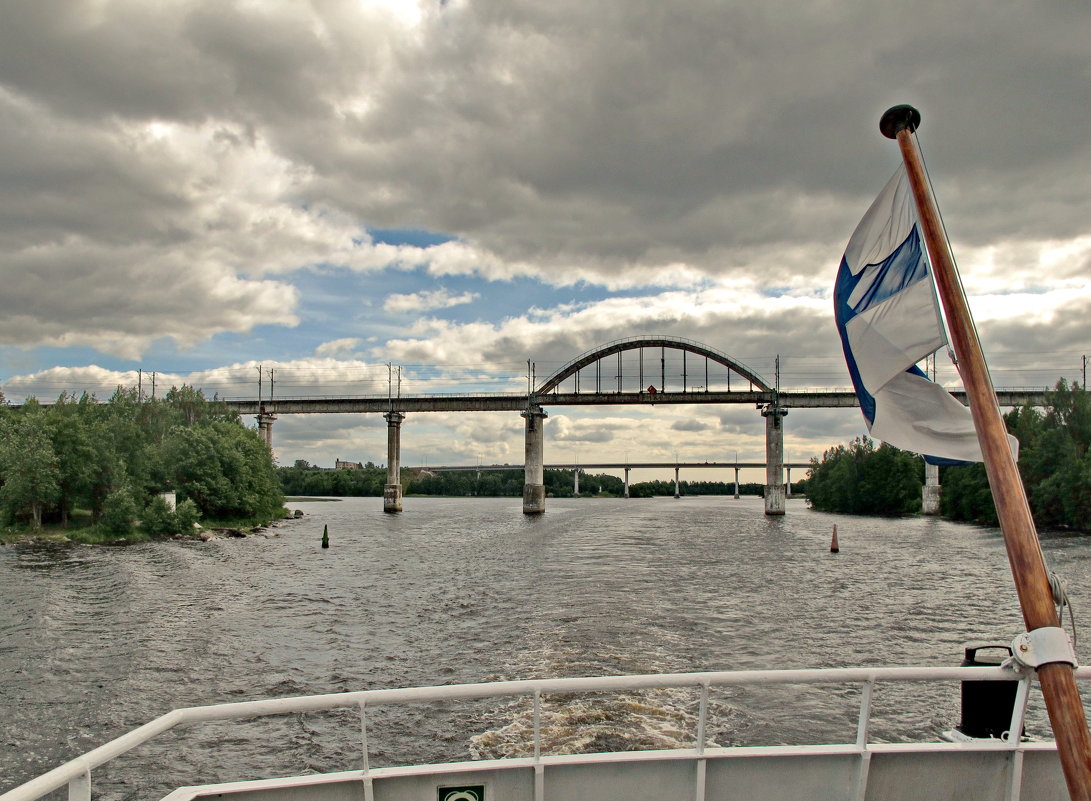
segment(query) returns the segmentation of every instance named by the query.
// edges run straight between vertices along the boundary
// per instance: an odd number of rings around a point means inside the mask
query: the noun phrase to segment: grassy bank
[[[67,524],[48,523],[38,528],[24,525],[0,527],[0,544],[8,545],[29,542],[52,543],[76,543],[98,545],[124,545],[158,539],[198,538],[201,529],[237,529],[244,530],[269,524],[274,520],[240,519],[209,519],[200,521],[200,529],[194,529],[192,535],[174,535],[167,537],[152,537],[136,525],[127,532],[120,533],[108,530],[102,525],[92,523],[90,511],[78,510],[71,515]],[[284,519],[290,512],[285,507],[278,519]]]

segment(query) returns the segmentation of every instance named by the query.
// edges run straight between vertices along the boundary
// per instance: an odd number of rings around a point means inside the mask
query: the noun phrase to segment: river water
[[[816,513],[794,499],[785,517],[766,517],[756,498],[702,497],[646,500],[550,499],[545,516],[526,518],[517,499],[406,499],[403,514],[384,515],[378,498],[290,502],[307,516],[272,530],[276,537],[111,546],[0,546],[0,792],[176,707],[260,698],[390,687],[547,677],[759,668],[958,664],[963,640],[1009,640],[1023,628],[999,531],[923,518],[883,520]],[[95,798],[152,799],[184,783],[359,768],[357,717],[349,712],[205,726],[172,732],[93,773]],[[457,760],[527,752],[528,704],[503,700],[442,708],[377,710],[368,727],[373,766],[423,759]],[[677,690],[609,700],[548,698],[543,721],[548,746],[560,750],[661,747],[692,742],[696,698]],[[709,737],[719,745],[805,742],[854,737],[856,689],[783,689],[714,692]],[[901,687],[878,691],[873,735],[881,739],[931,738],[958,722],[958,689],[952,685],[911,696]],[[1091,538],[1044,536],[1048,564],[1067,578],[1076,611],[1091,609]],[[838,525],[841,553],[828,553],[832,525]],[[331,548],[319,549],[324,524],[329,526]]]

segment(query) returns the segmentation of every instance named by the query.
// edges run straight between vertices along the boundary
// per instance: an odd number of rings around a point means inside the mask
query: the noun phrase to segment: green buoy
[[[322,549],[329,548],[328,524],[324,525],[324,529],[321,544]]]

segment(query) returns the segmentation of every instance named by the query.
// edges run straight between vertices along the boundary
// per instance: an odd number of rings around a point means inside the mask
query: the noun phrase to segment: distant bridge
[[[740,470],[750,468],[768,469],[770,465],[765,462],[684,462],[680,461],[666,462],[625,462],[543,464],[540,469],[573,470],[574,494],[579,495],[579,471],[590,469],[623,469],[624,498],[630,497],[630,470],[635,469],[662,468],[674,468],[674,497],[681,497],[680,469],[685,468],[714,468],[734,470],[734,498],[740,498]],[[423,473],[452,472],[484,472],[498,470],[526,470],[526,465],[501,464],[503,465],[464,465],[423,467],[417,468]],[[787,471],[787,479],[784,487],[786,499],[791,497],[791,469],[796,468],[810,469],[810,462],[798,462],[790,463],[781,461],[778,467]]]
[[[763,469],[767,466],[765,462],[688,462],[682,461],[660,462],[628,462],[620,462],[543,464],[543,469],[569,470],[576,469],[582,470],[593,469],[657,469],[679,468],[752,469]],[[489,464],[472,465],[424,466],[415,469],[430,472],[451,472],[511,470],[525,470],[524,464]],[[783,467],[809,469],[811,466],[810,462],[782,462]]]

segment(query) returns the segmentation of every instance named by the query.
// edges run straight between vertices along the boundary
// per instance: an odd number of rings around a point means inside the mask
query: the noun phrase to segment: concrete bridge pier
[[[939,477],[939,466],[925,462],[925,483],[922,493],[922,513],[926,515],[940,515],[941,487]]]
[[[740,472],[740,468],[736,466],[734,469],[734,499],[740,499],[740,478],[739,480]]]
[[[783,482],[783,417],[787,415],[787,410],[769,403],[760,413],[766,418],[766,458],[765,515],[785,515],[785,486]]]
[[[400,429],[405,416],[402,412],[391,411],[383,414],[388,424],[387,461],[387,482],[384,486],[384,512],[393,513],[402,511],[402,486],[400,482]]]
[[[675,491],[674,496],[676,499],[681,497],[680,494],[680,489],[679,472],[680,468],[676,465],[674,468],[674,477]]]
[[[273,448],[272,431],[273,424],[277,419],[276,415],[266,412],[263,406],[257,417],[257,421],[259,434],[265,442],[271,452]]]
[[[630,498],[629,483],[630,471],[630,467],[624,467],[624,498]]]
[[[544,469],[544,422],[548,415],[539,407],[533,407],[520,413],[525,420],[525,478],[523,500],[523,513],[529,515],[542,514],[545,510]]]
[[[791,466],[785,466],[786,478],[786,497],[790,499],[792,494],[791,483]]]
[[[579,488],[579,470],[578,466],[574,466],[573,470],[574,474],[574,496],[579,496],[580,493]]]

